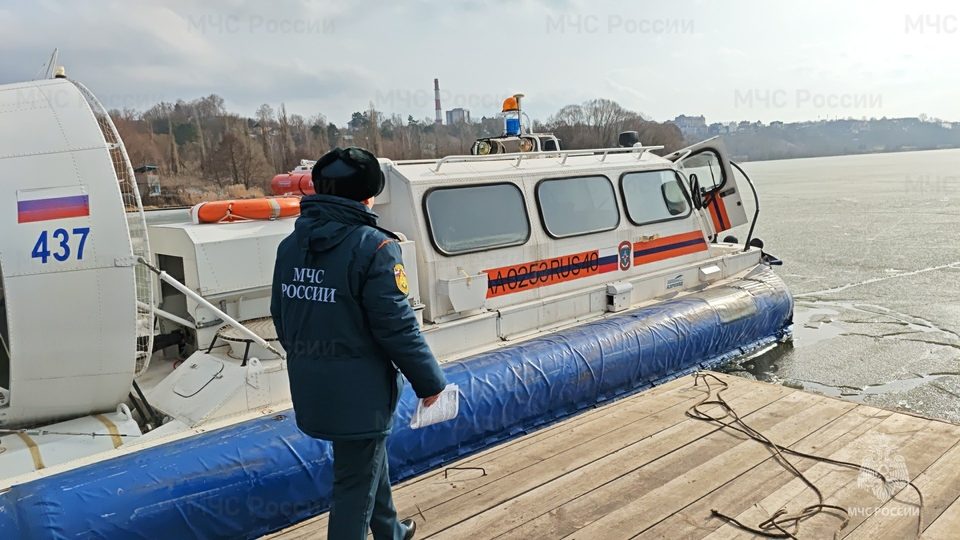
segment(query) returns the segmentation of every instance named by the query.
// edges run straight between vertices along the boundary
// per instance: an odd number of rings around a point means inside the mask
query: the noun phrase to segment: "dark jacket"
[[[438,394],[446,385],[444,375],[420,332],[416,317],[407,299],[406,278],[397,237],[376,227],[377,215],[361,203],[335,196],[315,195],[304,198],[294,232],[280,243],[276,259],[271,310],[281,344],[287,351],[291,393],[299,429],[311,436],[328,440],[370,438],[388,434],[402,384],[398,367],[420,398]]]

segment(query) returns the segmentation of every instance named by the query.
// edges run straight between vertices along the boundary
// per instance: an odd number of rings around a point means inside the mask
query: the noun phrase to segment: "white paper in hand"
[[[453,419],[458,415],[459,405],[459,389],[457,385],[453,384],[448,384],[440,394],[438,399],[431,407],[424,407],[422,399],[418,400],[418,404],[411,419],[410,427],[416,429],[443,422]]]

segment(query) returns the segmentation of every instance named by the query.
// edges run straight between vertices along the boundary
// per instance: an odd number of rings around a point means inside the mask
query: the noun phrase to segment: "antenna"
[[[53,77],[57,68],[57,64],[59,55],[59,49],[55,48],[52,53],[44,70],[41,79],[49,79]]]

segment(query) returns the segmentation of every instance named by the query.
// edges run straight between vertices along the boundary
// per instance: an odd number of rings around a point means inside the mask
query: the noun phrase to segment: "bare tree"
[[[309,143],[307,146],[310,159],[316,159],[323,153],[329,150],[333,144],[331,142],[329,138],[329,133],[327,128],[328,124],[327,118],[322,114],[317,114],[309,119],[307,123],[309,126]]]
[[[630,130],[638,131],[643,144],[662,144],[669,149],[679,148],[683,141],[678,129],[671,124],[662,124],[645,120],[642,115],[624,108],[614,101],[603,99],[594,99],[579,105],[569,105],[564,107],[545,124],[545,129],[552,131],[562,140],[566,148],[593,148],[610,146],[616,144],[618,134],[623,131]]]
[[[267,104],[263,104],[257,109],[256,116],[259,126],[260,138],[263,154],[268,163],[271,163],[275,171],[276,169],[276,164],[271,151],[269,137],[270,127],[273,122],[274,112],[271,106]]]
[[[275,164],[276,172],[282,172],[288,170],[293,167],[294,161],[294,145],[290,129],[290,125],[286,111],[285,104],[281,104],[278,115],[279,133],[278,139],[279,153],[279,163]]]
[[[268,173],[268,165],[256,145],[250,140],[234,133],[228,132],[223,137],[217,149],[213,155],[213,164],[220,175],[222,186],[225,179],[234,184],[240,184],[248,188],[262,185],[266,182]]]
[[[382,154],[382,144],[380,131],[381,123],[381,114],[375,110],[373,102],[370,102],[368,111],[367,112],[368,121],[366,126],[368,143],[371,147],[372,152],[378,156]]]
[[[170,138],[170,172],[175,175],[180,173],[181,169],[181,164],[178,147],[173,127],[172,117],[173,111],[173,106],[167,103],[162,103],[161,108],[166,119],[167,128],[167,132]]]

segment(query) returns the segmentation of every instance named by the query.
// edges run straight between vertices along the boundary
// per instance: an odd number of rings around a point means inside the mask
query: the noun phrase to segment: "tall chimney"
[[[435,114],[436,112],[435,123],[438,124],[442,124],[441,109],[440,95],[439,82],[437,78],[434,79],[435,101]]]

